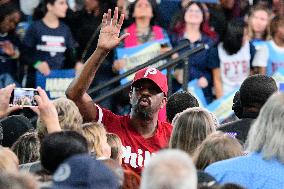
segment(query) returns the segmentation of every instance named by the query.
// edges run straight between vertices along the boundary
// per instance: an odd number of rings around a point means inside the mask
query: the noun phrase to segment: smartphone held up
[[[11,95],[10,102],[10,106],[15,106],[17,105],[25,107],[30,107],[37,106],[37,103],[34,97],[36,95],[38,95],[38,91],[36,89],[32,88],[15,88],[12,93]]]

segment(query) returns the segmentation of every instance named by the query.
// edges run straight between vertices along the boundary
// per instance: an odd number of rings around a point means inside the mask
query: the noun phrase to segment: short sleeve
[[[209,50],[209,52],[207,60],[207,68],[212,69],[219,68],[220,66],[220,61],[218,53],[218,48],[216,47],[211,47]]]
[[[97,110],[97,116],[96,120],[98,123],[102,123],[105,127],[108,132],[112,132],[116,133],[118,126],[119,128],[120,122],[120,116],[117,115],[112,112],[111,111],[101,107],[97,105],[96,104]]]

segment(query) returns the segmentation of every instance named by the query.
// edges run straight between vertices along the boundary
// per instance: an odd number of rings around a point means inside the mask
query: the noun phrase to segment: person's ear
[[[46,10],[49,11],[52,9],[52,5],[49,3],[47,3],[46,6]]]
[[[136,13],[135,8],[134,8],[132,16],[132,18],[135,18],[136,17]]]
[[[129,97],[132,98],[133,93],[133,89],[132,86],[129,92]]]
[[[132,86],[129,92],[129,97],[130,101],[129,99],[131,105],[131,101],[133,93],[133,89]]]
[[[160,109],[164,108],[167,102],[167,97],[164,96],[160,104]]]

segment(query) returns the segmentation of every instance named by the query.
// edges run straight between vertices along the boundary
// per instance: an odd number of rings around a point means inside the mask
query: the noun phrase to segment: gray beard
[[[132,107],[133,108],[134,116],[141,119],[146,120],[151,120],[153,116],[153,110],[150,108],[142,108],[144,109],[140,108],[141,107],[137,104]]]

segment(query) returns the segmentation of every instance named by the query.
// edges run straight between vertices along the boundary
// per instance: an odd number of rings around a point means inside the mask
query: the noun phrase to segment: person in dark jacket
[[[15,33],[15,29],[17,24],[20,20],[20,12],[18,8],[14,3],[8,2],[9,3],[4,3],[0,5],[0,88],[3,88],[10,84],[16,83],[18,87],[20,82],[19,79],[19,66],[18,62],[20,54],[21,45],[19,39]]]
[[[242,109],[242,114],[240,119],[223,125],[219,129],[221,131],[235,135],[236,138],[240,140],[240,142],[245,143],[250,127],[253,122],[257,117],[262,107],[269,97],[278,90],[277,85],[275,81],[272,77],[257,74],[249,77],[245,79],[240,88],[239,92],[240,98],[239,97],[240,102],[235,102],[235,104],[240,104]]]

